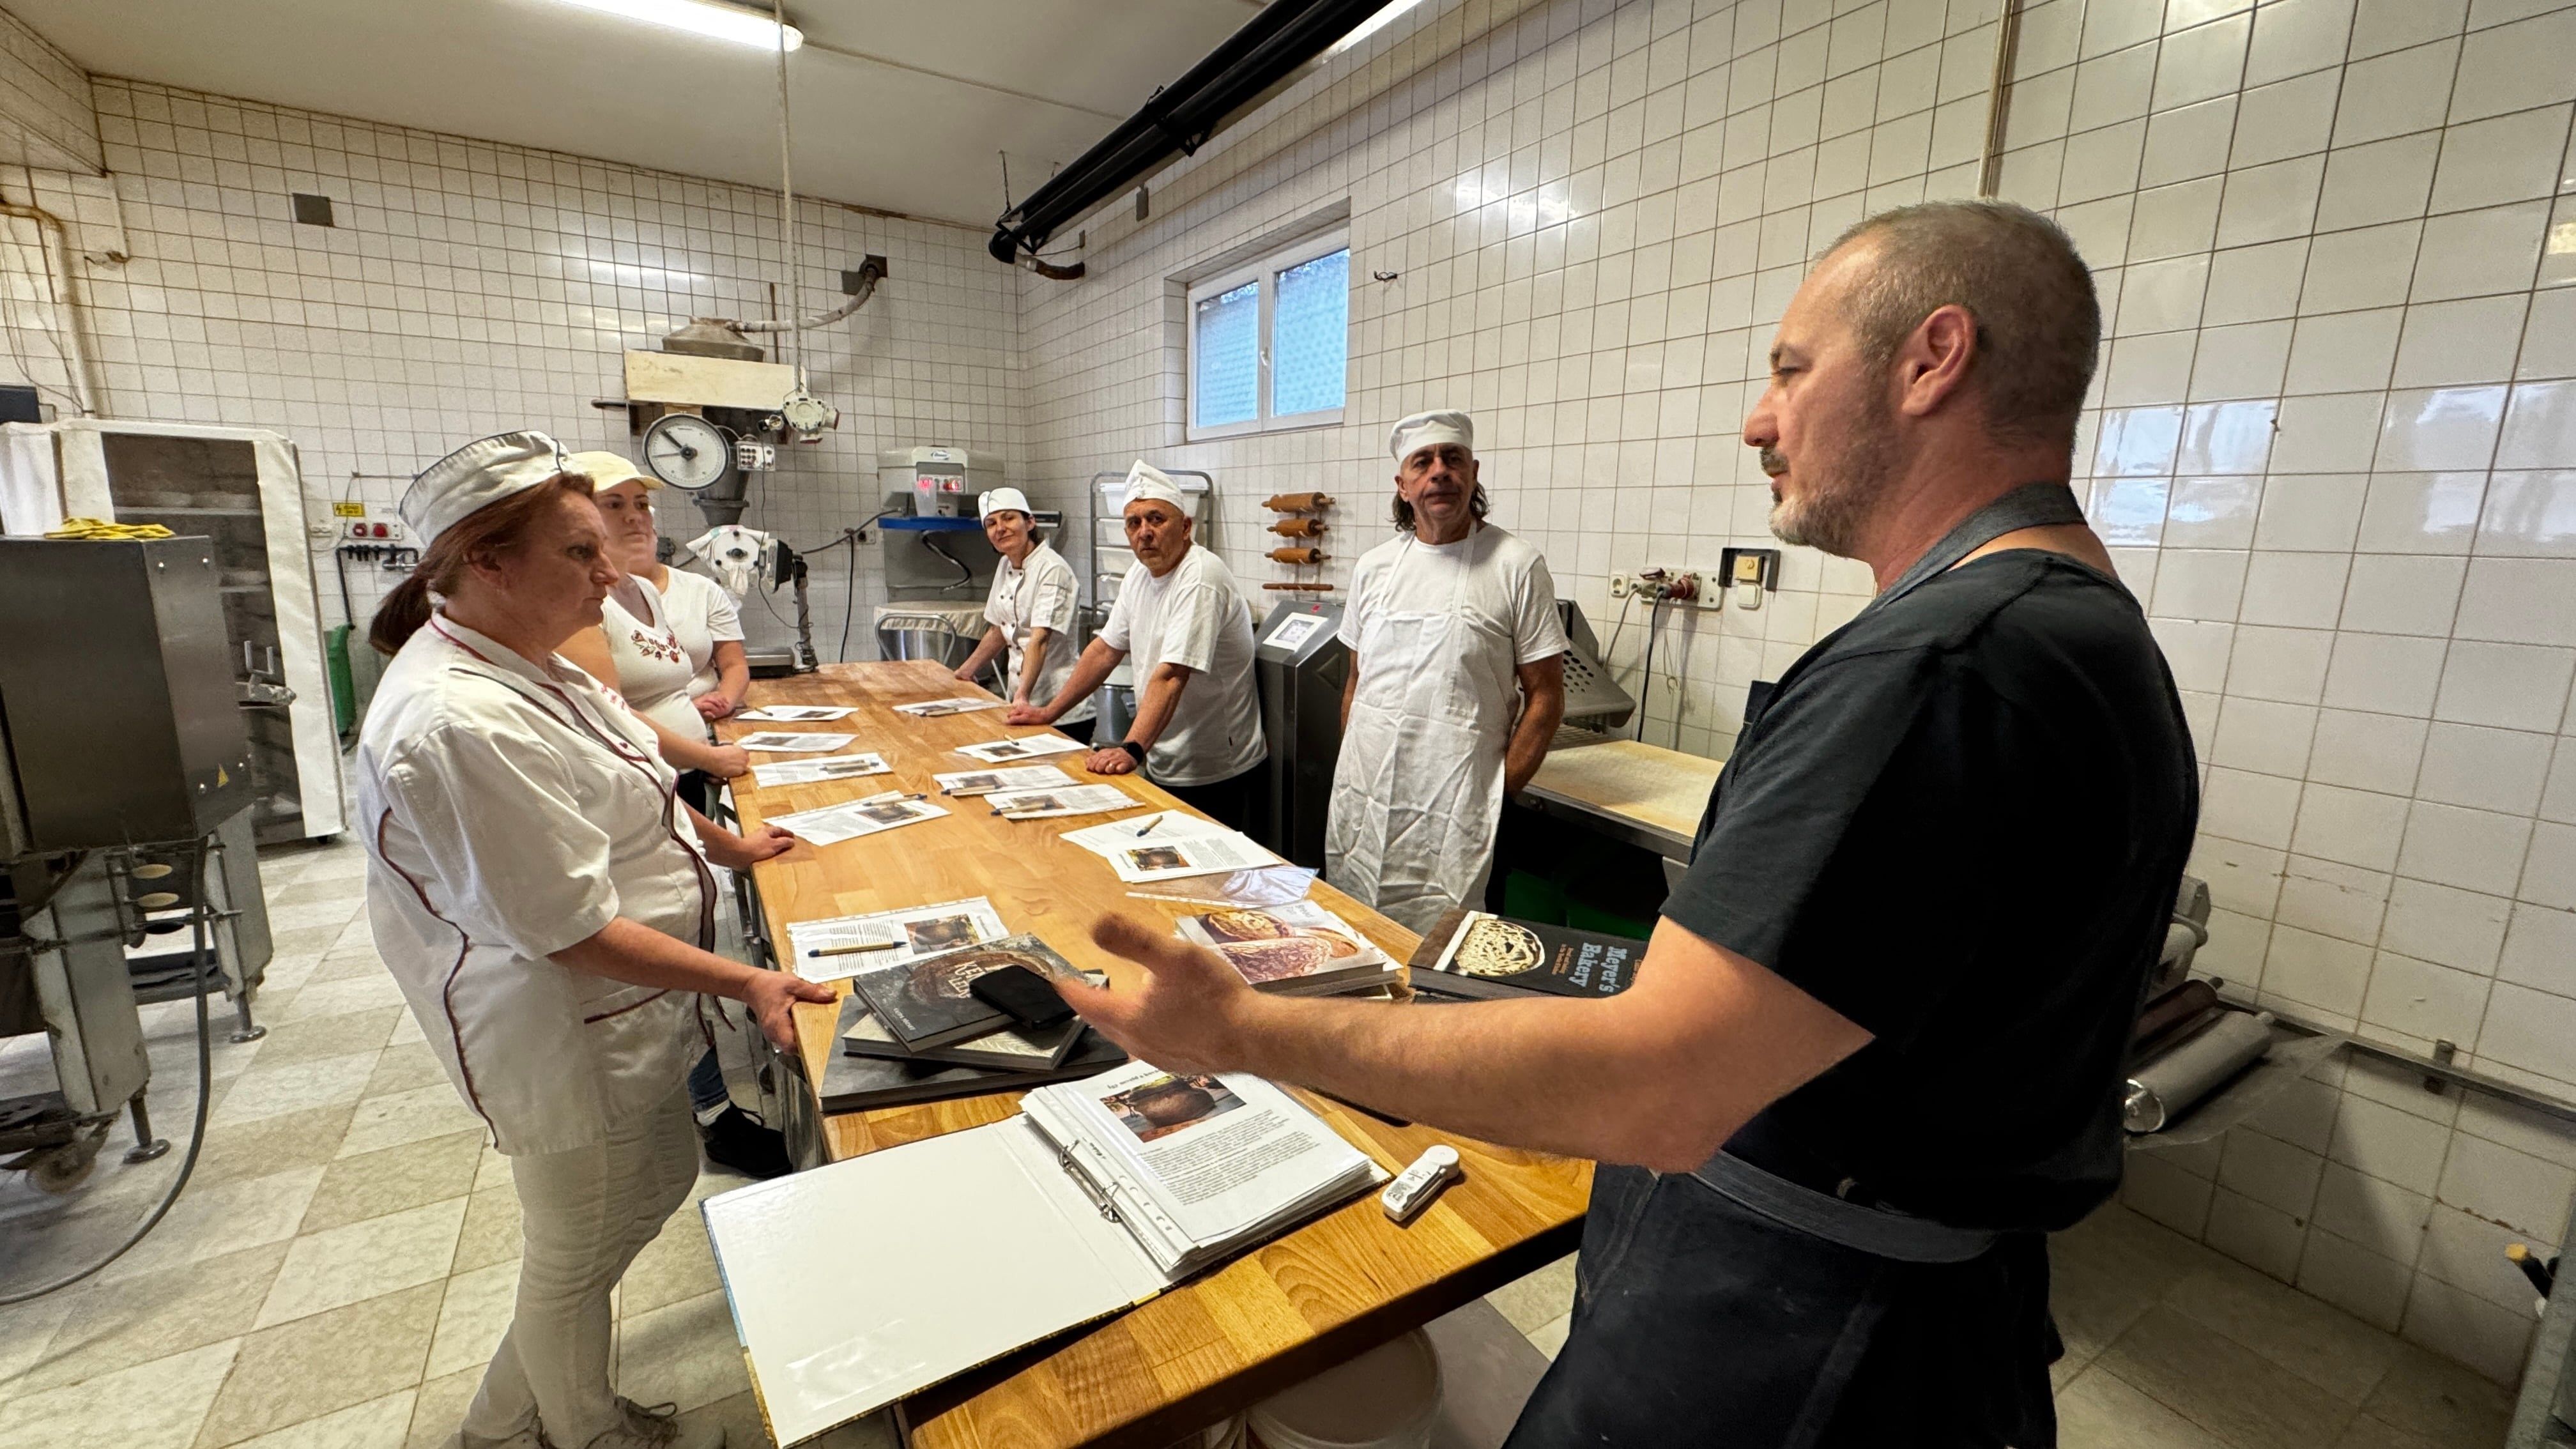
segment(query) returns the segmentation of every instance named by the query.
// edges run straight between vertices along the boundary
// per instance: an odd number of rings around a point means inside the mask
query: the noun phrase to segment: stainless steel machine
[[[1341,731],[1341,701],[1351,666],[1351,651],[1338,640],[1344,605],[1329,599],[1298,599],[1276,605],[1256,630],[1255,673],[1269,758],[1266,764],[1270,834],[1265,843],[1297,864],[1322,868],[1326,823]],[[1565,729],[1578,732],[1605,732],[1626,723],[1636,703],[1612,681],[1588,623],[1572,600],[1559,600],[1558,607],[1567,636]]]
[[[131,1110],[137,1139],[134,1161],[160,1155],[143,1103],[150,1071],[137,1014],[138,975],[164,995],[194,995],[211,985],[198,945],[215,947],[244,1022],[268,949],[250,837],[251,810],[260,792],[221,603],[222,561],[209,538],[187,537],[129,543],[0,539],[0,797],[0,1034],[48,1033],[59,1089],[0,1104],[0,1150],[47,1188],[64,1188],[85,1176],[117,1112]],[[187,979],[173,981],[166,948],[185,930]]]
[[[1351,652],[1337,637],[1344,606],[1335,600],[1299,599],[1277,604],[1256,632],[1254,664],[1264,735],[1268,744],[1266,844],[1295,863],[1320,870],[1324,864],[1326,824],[1342,726],[1341,703],[1351,664]]]
[[[249,769],[255,780],[254,831],[261,844],[331,836],[346,829],[338,737],[307,538],[298,450],[288,438],[266,430],[81,418],[54,424],[12,424],[0,429],[0,492],[28,505],[30,516],[5,520],[10,534],[40,534],[53,525],[47,512],[166,526],[179,535],[203,536],[219,576],[208,614],[226,642],[226,668],[250,745]]]
[[[1563,727],[1605,733],[1626,724],[1635,711],[1635,701],[1615,683],[1601,653],[1599,642],[1578,606],[1571,600],[1559,599],[1557,606],[1568,641],[1564,667],[1566,700],[1562,723]]]

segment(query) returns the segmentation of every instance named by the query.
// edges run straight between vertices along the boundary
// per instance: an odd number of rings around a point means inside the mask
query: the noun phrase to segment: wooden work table
[[[1724,762],[1620,738],[1553,748],[1519,798],[1532,809],[1585,823],[1676,861],[1687,861],[1699,822]]]
[[[1437,1141],[1460,1150],[1465,1176],[1408,1227],[1395,1227],[1369,1194],[1117,1318],[1047,1341],[915,1397],[902,1407],[914,1443],[929,1449],[1066,1449],[1089,1445],[1156,1449],[1505,1284],[1574,1249],[1589,1189],[1590,1164],[1502,1148],[1385,1120],[1303,1092],[1300,1097],[1393,1173]],[[752,871],[768,939],[785,943],[788,922],[986,895],[1012,930],[1035,932],[1074,963],[1128,983],[1138,968],[1093,946],[1087,931],[1098,916],[1117,911],[1168,925],[1194,907],[1130,897],[1105,863],[1060,835],[1114,816],[1010,822],[992,815],[980,800],[938,797],[932,774],[985,768],[954,747],[1038,730],[1006,726],[998,709],[922,720],[892,713],[892,704],[977,692],[929,660],[829,666],[818,674],[754,683],[750,703],[853,705],[857,712],[835,723],[719,725],[726,738],[762,728],[855,733],[852,751],[876,751],[894,768],[890,776],[763,790],[735,781],[735,804],[747,828],[768,817],[895,789],[929,792],[951,815],[821,849],[804,844]],[[838,1160],[1007,1118],[1018,1110],[1016,1092],[822,1118],[807,1125],[808,1154]],[[1399,962],[1410,956],[1416,937],[1319,880],[1312,893]],[[803,1081],[817,1082],[835,1042],[836,1008],[817,1005],[798,1008]],[[1178,802],[1138,774],[1106,778],[1151,806],[1179,809]],[[1078,753],[1044,759],[1087,783]],[[830,1283],[830,1253],[818,1252],[818,1282]]]

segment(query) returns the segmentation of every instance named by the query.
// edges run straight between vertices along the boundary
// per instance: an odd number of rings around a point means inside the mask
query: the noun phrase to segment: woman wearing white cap
[[[692,1426],[614,1395],[609,1378],[610,1292],[632,1259],[685,1200],[698,1166],[682,1078],[702,1047],[696,994],[742,999],[775,1042],[792,1047],[794,1003],[831,999],[829,989],[712,954],[714,890],[708,860],[739,869],[793,845],[774,829],[748,840],[713,826],[681,803],[652,731],[612,692],[552,652],[556,642],[597,621],[617,573],[588,483],[544,434],[520,431],[471,443],[421,473],[400,505],[424,552],[412,576],[379,607],[370,641],[392,655],[367,715],[356,765],[374,941],[451,1081],[511,1160],[525,1238],[513,1321],[464,1420],[460,1444],[525,1449],[714,1449],[722,1426]]]
[[[671,569],[658,559],[659,528],[650,494],[661,483],[612,451],[569,454],[568,467],[588,477],[608,534],[612,558],[624,575],[604,602],[600,626],[579,630],[557,650],[613,689],[656,730],[664,759],[682,772],[682,796],[703,813],[711,807],[711,779],[731,779],[749,769],[747,752],[712,740],[708,722],[731,714],[749,685],[740,619],[732,599],[713,580]]]
[[[1042,707],[1056,701],[1073,672],[1076,652],[1070,643],[1078,605],[1076,576],[1068,561],[1039,538],[1027,498],[1020,489],[1004,487],[983,492],[976,500],[986,536],[1001,557],[983,615],[991,626],[968,659],[954,672],[958,680],[972,682],[996,656],[1007,653],[1006,680],[1012,705]],[[1096,708],[1088,697],[1077,699],[1056,720],[1057,730],[1088,743]]]

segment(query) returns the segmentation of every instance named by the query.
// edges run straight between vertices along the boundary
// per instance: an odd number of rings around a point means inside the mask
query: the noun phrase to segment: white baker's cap
[[[638,468],[620,453],[602,450],[571,453],[565,459],[566,470],[582,474],[590,479],[595,492],[602,492],[628,482],[639,482],[647,491],[659,491],[664,485],[659,478]]]
[[[1121,502],[1121,508],[1148,499],[1166,502],[1186,512],[1188,505],[1183,492],[1171,477],[1140,459],[1132,463]]]
[[[557,441],[542,432],[524,430],[493,435],[465,445],[418,473],[398,506],[398,512],[424,549],[442,532],[477,511],[573,470]]]
[[[1002,487],[985,491],[977,497],[978,519],[988,517],[996,511],[1013,510],[1026,514],[1034,513],[1023,491],[1013,487]]]
[[[1473,422],[1467,413],[1454,410],[1434,410],[1408,416],[1395,424],[1390,435],[1390,446],[1394,458],[1400,464],[1418,450],[1424,447],[1456,442],[1472,455],[1474,448]]]

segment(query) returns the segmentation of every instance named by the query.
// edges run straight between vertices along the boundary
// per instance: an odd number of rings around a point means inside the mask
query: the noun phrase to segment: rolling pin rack
[[[1334,587],[1317,576],[1307,577],[1304,570],[1319,569],[1331,557],[1320,544],[1329,527],[1323,515],[1334,506],[1334,498],[1320,491],[1273,495],[1263,506],[1283,516],[1268,529],[1287,543],[1269,550],[1270,560],[1298,571],[1298,576],[1290,580],[1264,582],[1264,590],[1293,593],[1326,593]]]

